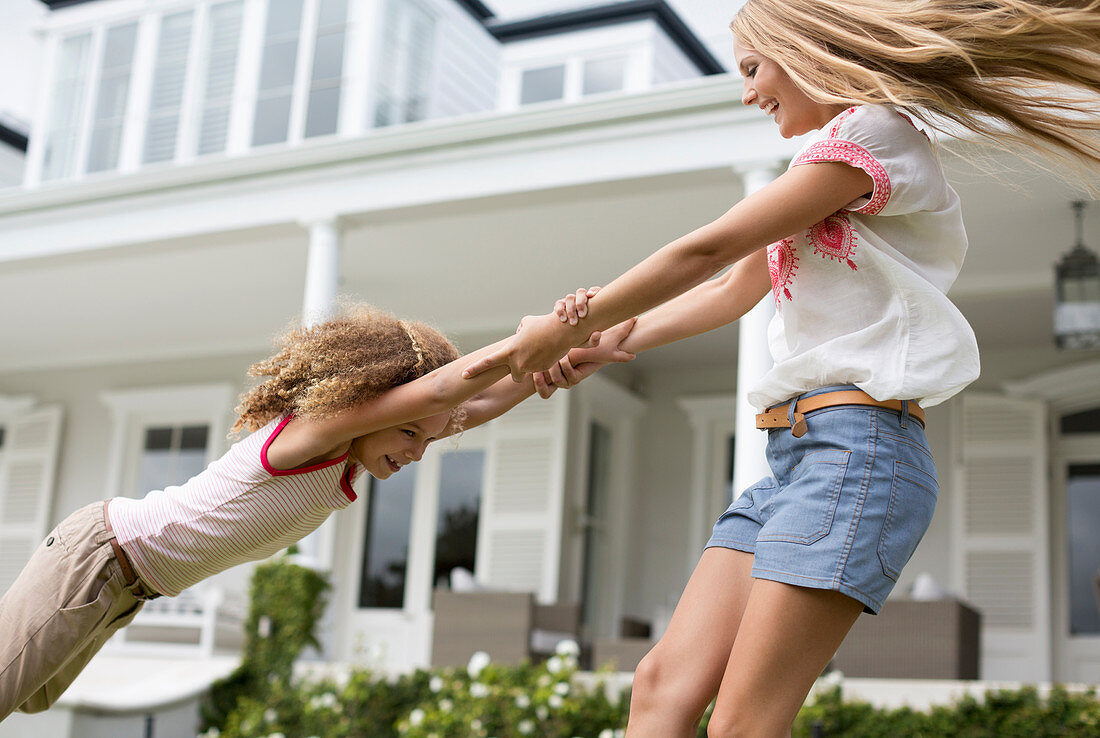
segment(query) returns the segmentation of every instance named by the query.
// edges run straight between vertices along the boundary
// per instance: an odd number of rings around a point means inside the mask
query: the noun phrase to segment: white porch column
[[[775,311],[773,296],[769,294],[738,322],[739,336],[737,378],[733,491],[735,498],[749,485],[771,473],[765,457],[766,434],[755,428],[755,409],[747,401],[748,388],[754,385],[771,367],[773,363],[767,343],[767,327]],[[761,189],[778,176],[779,167],[771,164],[741,171],[745,198]]]
[[[338,289],[340,272],[339,258],[340,240],[340,232],[338,220],[334,215],[302,223],[308,228],[310,237],[308,253],[302,314],[304,324],[308,326],[324,321],[332,314]]]
[[[309,326],[322,322],[333,314],[338,290],[340,273],[339,254],[341,236],[338,216],[328,216],[301,222],[309,230],[309,242],[302,313],[303,324]],[[302,563],[320,570],[331,570],[334,558],[335,532],[335,521],[331,516],[320,528],[300,541],[298,545]]]

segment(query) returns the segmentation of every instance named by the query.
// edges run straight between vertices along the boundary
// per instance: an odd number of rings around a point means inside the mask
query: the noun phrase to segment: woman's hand
[[[627,338],[637,321],[636,316],[605,331],[593,333],[585,346],[572,349],[569,353],[546,371],[533,374],[536,391],[544,398],[549,398],[557,388],[568,389],[582,381],[606,364],[625,362],[635,359],[635,354],[621,349],[622,342]]]
[[[554,311],[562,322],[567,322],[571,325],[577,325],[580,319],[587,316],[587,301],[602,289],[597,285],[586,289],[578,289],[575,293],[571,293],[555,302]]]
[[[564,326],[555,313],[538,316],[528,316],[523,319],[516,334],[503,342],[498,349],[467,366],[462,374],[463,378],[472,378],[494,367],[507,366],[515,382],[521,381],[524,374],[548,369],[572,348],[585,342],[589,334],[583,333],[575,327]]]

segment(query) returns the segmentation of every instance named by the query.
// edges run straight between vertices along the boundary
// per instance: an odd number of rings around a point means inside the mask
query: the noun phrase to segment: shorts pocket
[[[896,581],[931,523],[938,496],[938,483],[935,477],[916,467],[895,459],[889,502],[883,523],[878,549],[882,569],[885,575]]]
[[[811,544],[827,536],[833,523],[851,451],[839,449],[825,449],[806,454],[792,473],[791,481],[773,500],[774,512],[757,541],[775,541]]]

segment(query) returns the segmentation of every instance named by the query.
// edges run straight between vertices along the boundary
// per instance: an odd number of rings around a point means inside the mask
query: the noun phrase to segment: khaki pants
[[[58,525],[43,541],[11,588],[0,600],[0,722],[13,711],[38,712],[50,707],[112,635],[131,621],[144,604],[131,590],[141,585],[127,586],[108,539],[103,512],[103,501],[79,509]]]

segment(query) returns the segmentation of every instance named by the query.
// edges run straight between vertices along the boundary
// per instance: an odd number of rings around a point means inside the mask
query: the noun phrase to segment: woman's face
[[[764,110],[765,114],[773,116],[781,135],[785,138],[801,135],[820,128],[845,109],[844,105],[823,104],[816,102],[803,92],[777,63],[743,44],[735,36],[734,41],[734,55],[738,68],[744,79],[742,102],[746,105],[755,105]]]

